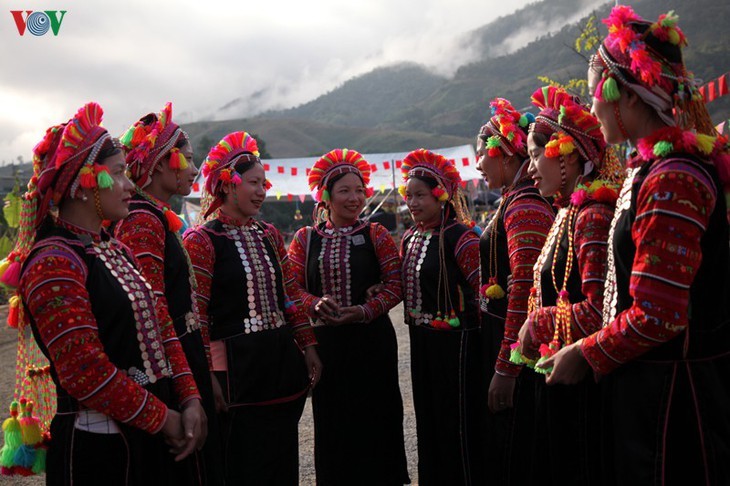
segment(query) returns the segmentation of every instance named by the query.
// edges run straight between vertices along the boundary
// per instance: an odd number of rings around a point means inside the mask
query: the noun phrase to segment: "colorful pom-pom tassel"
[[[506,294],[502,287],[498,283],[496,277],[490,277],[489,281],[484,290],[484,294],[486,298],[493,299],[500,299],[504,298]]]
[[[42,445],[36,448],[36,452],[35,461],[32,467],[33,474],[42,474],[46,469],[46,465],[47,449],[45,445]]]
[[[326,201],[330,201],[330,194],[328,190],[327,189],[323,189],[321,195],[321,201],[326,202]]]
[[[79,182],[81,187],[89,189],[96,187],[97,181],[94,171],[93,167],[86,165],[80,169],[79,176]]]
[[[9,298],[9,305],[7,321],[8,326],[12,328],[17,328],[19,323],[19,315],[20,297],[16,294]]]
[[[608,102],[617,102],[620,98],[620,93],[617,81],[613,77],[609,76],[603,81],[602,90],[601,94],[603,99]]]
[[[668,141],[662,140],[656,143],[653,148],[653,152],[655,156],[662,157],[668,155],[673,152],[674,148],[672,143]]]
[[[14,457],[16,452],[23,444],[20,424],[18,420],[19,404],[17,401],[13,401],[10,406],[10,417],[4,421],[2,427],[4,435],[4,445],[0,451],[0,465],[4,468],[12,468],[14,465]]]
[[[460,320],[456,314],[454,310],[452,310],[449,316],[448,323],[451,328],[458,328],[460,325]]]
[[[17,256],[8,266],[5,271],[0,278],[1,283],[8,287],[17,288],[19,284],[21,269],[21,264]]]
[[[105,166],[96,165],[96,182],[99,188],[104,189],[108,189],[113,187],[114,181],[109,172],[107,167]]]
[[[173,211],[167,208],[163,213],[167,222],[169,228],[173,233],[177,233],[183,226],[183,222],[179,216]]]

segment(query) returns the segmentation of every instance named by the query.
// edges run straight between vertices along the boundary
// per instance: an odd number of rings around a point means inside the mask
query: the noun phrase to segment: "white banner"
[[[308,171],[319,157],[308,157],[304,158],[276,159],[266,159],[262,160],[267,177],[273,186],[268,193],[269,198],[292,200],[296,197],[303,202],[305,196],[311,196],[307,181]],[[408,152],[363,154],[364,158],[371,164],[371,186],[377,191],[384,192],[403,183],[400,168],[403,160]],[[459,172],[464,182],[482,178],[476,167],[476,156],[473,146],[468,145],[437,149],[433,151],[438,153],[453,161]],[[187,199],[198,200],[201,196],[204,180],[201,172],[193,186],[193,190]]]

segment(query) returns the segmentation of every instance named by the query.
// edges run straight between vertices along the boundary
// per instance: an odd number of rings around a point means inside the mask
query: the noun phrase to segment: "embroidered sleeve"
[[[468,230],[459,238],[454,252],[458,266],[472,289],[475,296],[479,296],[479,289],[481,281],[479,245],[479,238],[475,232]]]
[[[634,305],[617,316],[614,321],[583,341],[582,348],[584,355],[595,371],[604,374],[656,347],[672,339],[685,330],[688,324],[689,291],[702,259],[700,243],[716,201],[716,193],[710,182],[684,164],[650,174],[641,185],[636,201],[636,217],[630,233],[636,249],[628,290]]]
[[[366,321],[368,322],[387,312],[402,300],[401,271],[401,261],[398,253],[398,249],[390,234],[382,225],[376,223],[370,225],[370,233],[380,267],[380,278],[385,288],[362,306],[365,312]]]
[[[507,376],[518,376],[522,367],[509,362],[510,347],[517,339],[519,331],[527,316],[528,298],[533,282],[533,267],[541,251],[554,218],[552,210],[546,201],[532,197],[519,197],[509,204],[505,211],[504,225],[506,230],[512,282],[512,288],[508,296],[508,306],[505,321],[505,331],[495,369],[497,373]]]
[[[296,341],[301,349],[317,344],[309,319],[306,314],[298,297],[299,293],[294,283],[295,279],[291,267],[283,239],[278,231],[272,225],[268,225],[267,229],[273,237],[281,264],[284,281],[284,287],[287,299],[285,299],[294,305],[287,305],[285,312],[288,324],[292,327]]]
[[[293,279],[292,287],[297,293],[295,298],[299,300],[302,308],[309,316],[315,316],[314,306],[320,298],[306,291],[307,268],[306,270],[307,252],[307,240],[312,230],[312,227],[304,227],[297,231],[290,245],[288,253],[289,261],[289,267],[291,271]]]
[[[581,279],[581,293],[586,297],[583,301],[572,304],[570,329],[573,342],[586,336],[601,328],[602,322],[603,292],[605,280],[609,230],[615,207],[604,204],[593,203],[583,207],[577,214],[574,229],[574,248],[577,255],[578,267]],[[557,307],[552,306],[539,309],[533,323],[533,332],[536,339],[535,345],[543,343],[548,344],[553,338]]]
[[[61,385],[69,394],[85,406],[101,412],[120,422],[129,424],[150,433],[157,433],[163,426],[167,416],[167,407],[156,397],[130,379],[110,361],[99,338],[98,329],[85,284],[85,266],[71,249],[61,245],[54,245],[43,248],[27,263],[20,285],[20,292],[29,312],[33,317],[41,340],[46,348]]]
[[[209,369],[213,370],[210,348],[209,317],[208,305],[210,300],[211,287],[216,255],[211,241],[203,227],[197,227],[186,232],[183,241],[184,246],[189,255],[195,274],[197,285],[195,296],[200,315],[201,333]]]

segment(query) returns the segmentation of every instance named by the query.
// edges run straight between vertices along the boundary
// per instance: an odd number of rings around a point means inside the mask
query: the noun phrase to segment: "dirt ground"
[[[403,315],[402,304],[391,311],[390,315],[396,330],[399,348],[399,370],[401,391],[403,396],[404,408],[404,429],[409,471],[413,485],[417,484],[417,470],[416,431],[410,375],[409,339],[407,329],[403,322]],[[5,324],[7,310],[4,305],[0,310],[0,420],[4,420],[7,416],[7,407],[10,403],[13,392],[16,348],[15,330],[8,328]],[[308,402],[300,422],[300,485],[315,485],[315,478],[313,447],[313,427],[310,401]],[[0,485],[36,486],[44,484],[44,477],[25,478],[0,476]]]

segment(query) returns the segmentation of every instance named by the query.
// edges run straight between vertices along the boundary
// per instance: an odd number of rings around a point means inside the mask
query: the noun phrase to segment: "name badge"
[[[356,235],[354,235],[352,239],[353,245],[357,246],[365,244],[365,239],[364,235],[360,234]]]

